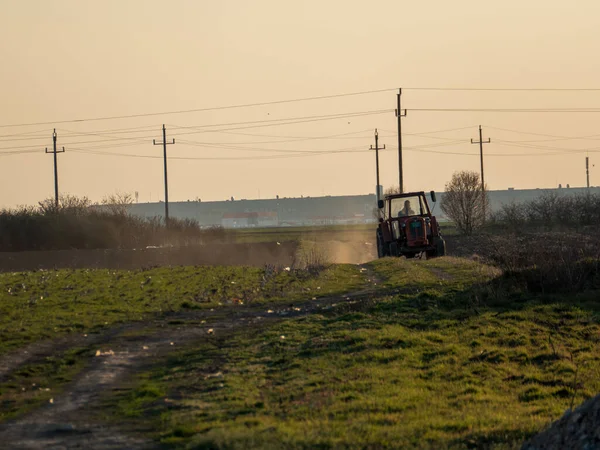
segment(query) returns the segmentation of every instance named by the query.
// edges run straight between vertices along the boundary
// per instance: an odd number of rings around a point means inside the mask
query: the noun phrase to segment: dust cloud
[[[336,241],[318,242],[318,244],[322,249],[328,262],[339,264],[362,264],[373,260],[377,258],[376,248],[373,242],[363,240],[349,241]]]

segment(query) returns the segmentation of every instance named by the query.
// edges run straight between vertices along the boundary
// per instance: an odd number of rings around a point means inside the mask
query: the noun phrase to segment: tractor
[[[379,218],[379,223],[376,233],[378,257],[395,256],[403,256],[410,258],[421,257],[424,253],[428,259],[443,256],[446,252],[445,242],[441,235],[439,224],[431,212],[424,192],[415,192],[400,194],[386,195],[383,200],[378,200],[378,208],[383,211],[383,216]],[[431,199],[435,204],[436,200],[435,191],[430,191]]]

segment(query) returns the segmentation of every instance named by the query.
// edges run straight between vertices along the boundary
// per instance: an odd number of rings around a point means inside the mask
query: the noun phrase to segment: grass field
[[[559,416],[572,402],[576,403],[600,390],[597,310],[591,307],[594,294],[575,298],[528,298],[519,294],[511,302],[494,308],[477,303],[478,284],[485,284],[497,273],[469,261],[449,259],[415,263],[404,260],[384,260],[373,264],[374,271],[387,280],[381,288],[383,295],[358,305],[282,322],[267,330],[250,330],[202,343],[169,359],[167,364],[137,377],[138,385],[119,397],[107,400],[107,408],[118,413],[119,420],[130,420],[138,426],[154,420],[156,440],[175,445],[192,444],[193,448],[512,448]],[[398,287],[402,293],[389,293]]]
[[[373,238],[376,225],[372,224],[362,224],[358,225],[342,225],[320,226],[290,227],[256,228],[251,228],[227,230],[230,238],[237,242],[249,243],[264,242],[272,242],[277,241],[281,242],[290,241],[315,241],[338,240],[348,242],[374,239]]]
[[[192,267],[162,268],[134,271],[88,270],[61,270],[0,274],[0,354],[36,341],[53,338],[69,333],[92,333],[115,324],[143,320],[155,315],[190,309],[211,309],[233,305],[253,305],[266,302],[289,301],[305,297],[310,291],[321,296],[358,288],[363,284],[356,267],[346,265],[330,266],[313,276],[302,270],[289,271],[278,269],[269,270],[245,267]]]
[[[216,311],[257,307],[261,305],[290,303],[309,295],[316,298],[345,292],[348,288],[359,289],[365,284],[356,266],[330,266],[313,274],[300,270],[270,270],[241,267],[200,267],[160,268],[140,271],[66,270],[0,274],[0,357],[26,346],[67,338],[67,343],[60,345],[53,354],[22,366],[15,370],[5,382],[0,382],[0,420],[13,417],[38,406],[53,396],[55,389],[70,381],[84,365],[84,360],[94,356],[97,338],[119,325],[148,321],[161,316],[188,311]]]
[[[17,367],[0,381],[0,421],[15,419],[73,391],[100,349],[139,358],[130,345],[141,346],[154,333],[181,337],[168,353],[157,353],[99,392],[100,399],[68,420],[97,421],[122,432],[140,435],[167,448],[227,449],[260,448],[334,449],[395,448],[518,448],[521,442],[600,389],[599,316],[596,290],[569,296],[534,296],[505,281],[498,270],[470,260],[448,257],[424,262],[385,258],[365,265],[334,265],[323,271],[274,272],[245,268],[179,268],[132,272],[64,271],[0,275],[1,351],[5,357],[27,344],[63,336],[107,334],[118,323],[140,323],[117,337],[93,344],[77,341],[50,356]],[[193,334],[185,341],[181,333],[210,325],[219,320],[215,334]],[[177,313],[160,327],[148,319]],[[349,298],[343,292],[357,292]]]
[[[288,241],[314,240],[321,241],[329,239],[334,239],[342,241],[369,240],[373,240],[375,235],[376,224],[355,224],[349,225],[310,226],[298,227],[249,228],[227,230],[234,242],[270,242],[277,241],[281,242]],[[456,234],[456,229],[452,223],[445,222],[440,225],[443,235],[452,235]]]

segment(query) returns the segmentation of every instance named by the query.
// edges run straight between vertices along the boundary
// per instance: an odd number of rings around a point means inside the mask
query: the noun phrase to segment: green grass
[[[284,227],[256,228],[232,229],[227,230],[228,235],[233,241],[243,243],[270,242],[300,241],[304,240],[315,241],[331,240],[348,241],[369,241],[374,239],[377,224],[371,224],[336,225],[320,226]],[[440,222],[442,235],[456,235],[458,232],[454,224],[450,222]]]
[[[89,358],[93,355],[92,350],[85,348],[75,348],[67,351],[62,354],[48,357],[42,361],[22,366],[12,373],[9,380],[0,384],[0,422],[12,419],[37,408],[41,405],[52,401],[62,390],[66,383],[70,382],[82,369]]]
[[[97,332],[116,323],[137,321],[179,310],[227,307],[242,307],[253,304],[280,301],[292,301],[309,296],[321,296],[342,292],[362,286],[365,282],[356,266],[338,264],[313,275],[303,271],[286,271],[268,272],[264,269],[241,267],[196,267],[162,268],[134,271],[92,270],[61,270],[0,274],[0,355],[29,343],[73,333],[88,333]]]
[[[522,441],[562,414],[574,400],[576,404],[600,390],[599,321],[595,291],[568,298],[558,296],[533,298],[525,293],[495,308],[473,300],[497,273],[469,261],[447,258],[430,261],[382,260],[373,263],[373,269],[387,279],[378,298],[319,314],[278,322],[269,328],[244,330],[206,340],[135,379],[129,391],[105,399],[104,407],[114,419],[138,428],[153,429],[150,435],[170,446],[202,449],[285,448],[297,449],[432,448],[518,448]]]

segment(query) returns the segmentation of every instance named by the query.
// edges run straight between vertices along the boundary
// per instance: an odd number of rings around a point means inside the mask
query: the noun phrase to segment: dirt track
[[[172,352],[207,339],[216,339],[242,327],[265,326],[266,322],[272,323],[290,317],[305,315],[333,308],[361,308],[369,304],[369,300],[376,294],[373,286],[363,290],[344,295],[271,308],[275,311],[267,315],[265,306],[249,307],[234,310],[200,311],[175,314],[161,319],[122,326],[108,331],[96,337],[92,347],[105,351],[110,349],[113,353],[92,358],[85,369],[53,399],[53,403],[45,405],[22,418],[0,426],[0,442],[5,443],[2,448],[17,449],[71,449],[87,447],[97,449],[141,449],[158,448],[156,444],[138,436],[131,430],[120,430],[99,422],[94,413],[101,395],[118,388],[132,375],[151,364],[157,364]],[[4,376],[26,363],[31,363],[62,352],[72,345],[80,344],[77,339],[70,341],[63,339],[44,343],[41,347],[23,349],[0,358],[0,367],[5,367]],[[380,282],[371,275],[369,280],[373,283]],[[176,317],[178,325],[170,325]],[[214,335],[207,332],[214,328]],[[205,322],[198,326],[200,318]],[[137,331],[133,334],[125,332]]]

